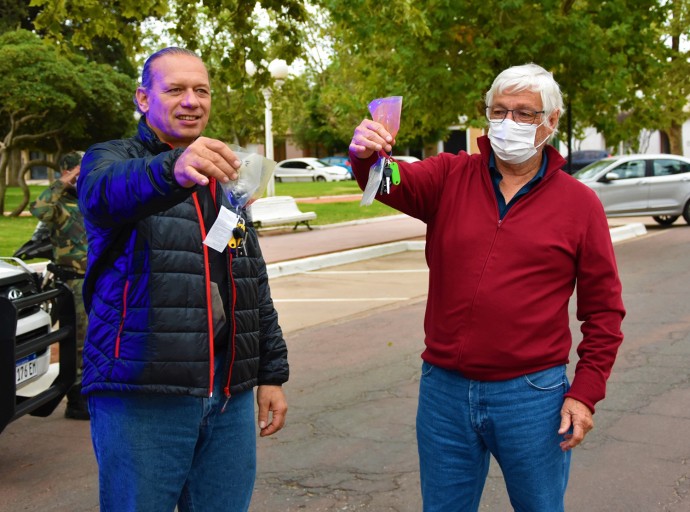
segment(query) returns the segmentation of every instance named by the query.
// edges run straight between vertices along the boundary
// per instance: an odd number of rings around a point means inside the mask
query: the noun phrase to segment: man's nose
[[[199,99],[194,90],[187,90],[183,98],[182,103],[184,106],[191,107],[197,107],[200,103]]]

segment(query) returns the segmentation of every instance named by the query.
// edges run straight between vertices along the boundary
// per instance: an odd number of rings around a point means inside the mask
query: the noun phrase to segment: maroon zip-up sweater
[[[514,204],[503,219],[499,219],[498,207],[488,168],[490,144],[486,136],[478,140],[481,153],[470,155],[464,152],[454,155],[446,153],[411,164],[399,162],[401,184],[392,187],[390,194],[376,199],[427,223],[426,258],[430,272],[427,306],[424,323],[426,348],[421,357],[429,363],[458,372],[470,379],[488,381],[509,379],[569,362],[572,340],[569,324],[568,303],[576,288],[577,317],[581,322],[582,339],[578,346],[579,359],[568,395],[584,403],[593,411],[597,402],[604,398],[606,383],[622,339],[621,325],[625,312],[609,228],[601,203],[593,191],[561,170],[564,160],[554,147],[546,146],[548,165],[544,178]],[[352,168],[362,189],[377,155],[363,161],[351,154]]]

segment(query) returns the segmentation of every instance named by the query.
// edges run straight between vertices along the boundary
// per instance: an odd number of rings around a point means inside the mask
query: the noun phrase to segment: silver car
[[[350,179],[350,173],[346,168],[336,165],[330,165],[316,158],[310,157],[303,157],[284,160],[278,163],[274,170],[274,174],[276,181],[280,182],[299,181],[340,181]]]
[[[669,154],[634,154],[605,158],[593,163],[572,175],[594,190],[602,202],[608,217],[652,216],[657,223],[665,226],[673,224],[682,214],[685,221],[690,225],[690,158]]]

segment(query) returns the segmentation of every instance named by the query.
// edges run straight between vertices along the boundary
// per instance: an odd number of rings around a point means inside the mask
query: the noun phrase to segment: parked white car
[[[274,170],[274,174],[276,181],[280,182],[299,181],[340,181],[350,179],[350,174],[348,170],[343,167],[335,165],[330,165],[316,158],[310,157],[303,157],[284,160],[278,163]]]
[[[576,172],[573,176],[594,190],[602,202],[607,216],[612,217],[651,216],[660,225],[671,225],[682,215],[685,221],[690,225],[690,158],[669,154],[633,154],[605,158],[597,161]]]

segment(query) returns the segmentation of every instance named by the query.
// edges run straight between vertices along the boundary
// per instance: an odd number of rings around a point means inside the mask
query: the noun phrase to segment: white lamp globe
[[[285,60],[279,59],[275,59],[268,65],[268,70],[272,77],[276,80],[285,80],[287,77],[289,72],[289,68]]]

